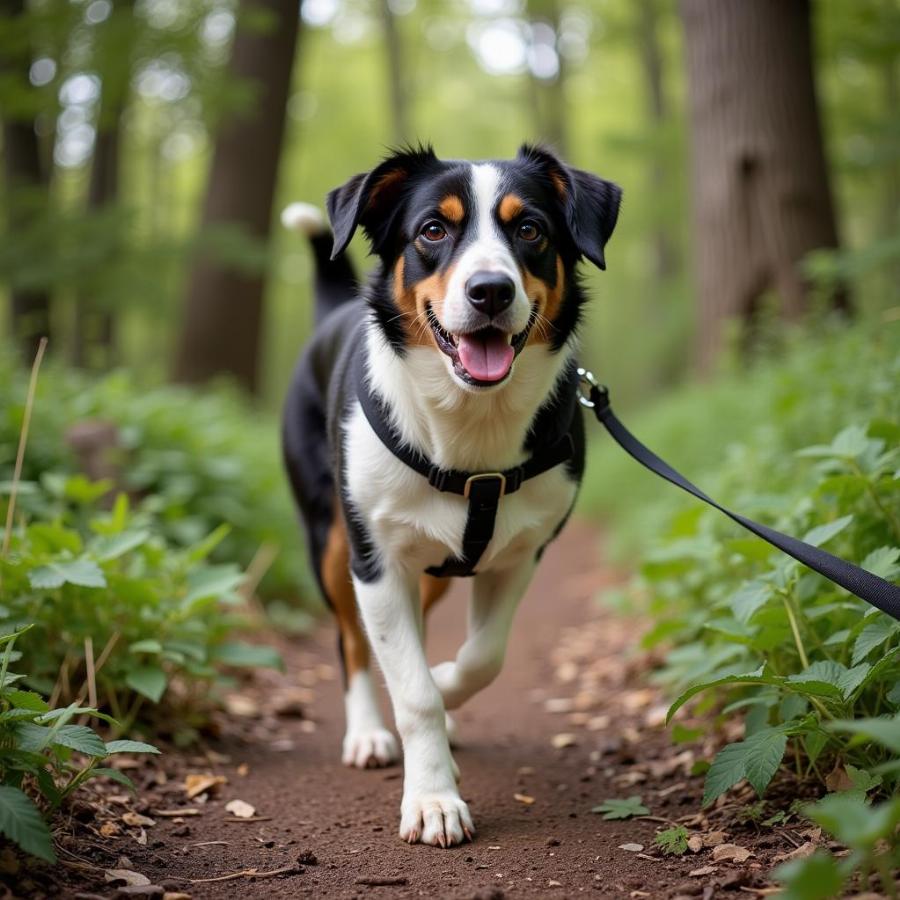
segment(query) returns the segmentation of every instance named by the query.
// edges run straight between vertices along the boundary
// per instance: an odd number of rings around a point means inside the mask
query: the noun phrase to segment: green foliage
[[[51,834],[38,803],[50,812],[56,809],[78,788],[94,776],[109,776],[133,789],[130,780],[120,771],[98,766],[101,762],[116,753],[159,753],[153,745],[135,741],[119,741],[105,743],[98,733],[86,725],[72,722],[74,718],[101,718],[114,725],[116,721],[92,708],[84,707],[75,702],[64,708],[52,709],[40,694],[13,686],[29,681],[26,677],[12,672],[9,663],[26,660],[13,646],[33,629],[31,625],[20,630],[0,636],[3,653],[0,669],[0,834],[19,845],[25,852],[50,862],[56,861]]]
[[[822,779],[838,758],[851,769],[881,773],[887,790],[896,782],[898,748],[851,736],[888,734],[900,705],[900,625],[759,540],[741,532],[718,513],[676,496],[666,498],[669,525],[645,555],[635,592],[646,599],[655,624],[644,644],[670,647],[658,680],[677,693],[669,717],[698,695],[730,698],[724,714],[746,714],[746,738],[721,749],[707,773],[704,803],[709,803],[744,778],[762,795],[789,749],[801,775]],[[740,387],[710,388],[708,405],[691,392],[697,408],[685,425],[688,432],[703,417],[717,423],[720,400],[726,397],[745,420],[733,437],[745,441],[722,450],[732,437],[721,426],[716,444],[723,457],[710,469],[674,458],[682,469],[729,506],[855,562],[889,580],[900,575],[900,404],[895,385],[900,381],[900,341],[888,330],[877,336],[862,327],[847,333],[821,335],[819,346],[802,345],[790,356],[759,369]],[[658,505],[648,511],[658,522],[666,520]],[[670,457],[665,440],[649,440]]]
[[[654,844],[661,849],[664,854],[682,856],[688,849],[688,832],[684,826],[674,826],[660,832],[654,837]]]
[[[205,562],[224,531],[185,548],[173,544],[159,527],[159,520],[146,511],[132,511],[125,495],[120,493],[110,509],[99,509],[97,499],[62,502],[84,490],[82,479],[42,478],[45,489],[29,496],[54,511],[52,516],[13,530],[9,554],[0,560],[4,602],[0,608],[0,628],[9,631],[24,624],[33,625],[18,641],[25,668],[24,684],[46,694],[68,690],[73,695],[87,681],[88,640],[94,660],[103,659],[95,674],[97,702],[127,724],[135,716],[142,698],[158,704],[174,678],[188,684],[213,680],[219,666],[279,665],[277,654],[269,648],[246,645],[232,640],[235,629],[248,623],[239,589],[244,577],[238,566]]]
[[[101,451],[101,460],[112,468],[117,488],[135,496],[136,531],[116,536],[116,541],[140,541],[147,522],[175,548],[192,548],[226,522],[227,533],[217,532],[211,548],[213,561],[248,567],[257,555],[272,560],[258,589],[265,595],[295,601],[299,597],[315,609],[315,592],[306,572],[301,536],[280,459],[277,423],[251,411],[237,395],[223,389],[198,394],[177,386],[145,390],[125,373],[115,373],[98,379],[46,366],[40,380],[24,473],[25,491],[18,502],[25,515],[49,519],[62,515],[82,516],[77,505],[102,497],[111,485],[93,485],[78,474],[81,466],[67,436],[78,423],[109,423],[117,430],[118,446]],[[0,356],[0,485],[11,477],[23,407],[25,377],[8,354]],[[95,578],[81,561],[66,575],[54,569],[35,574],[36,579]]]
[[[648,815],[650,810],[642,804],[642,798],[637,794],[624,799],[618,798],[608,798],[601,804],[595,806],[591,809],[591,813],[603,813],[603,818],[607,820],[626,819],[636,816]]]

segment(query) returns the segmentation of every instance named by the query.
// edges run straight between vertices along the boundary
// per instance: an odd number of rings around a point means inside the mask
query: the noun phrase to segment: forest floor
[[[0,855],[0,876],[17,896],[203,898],[357,897],[506,898],[527,897],[694,898],[763,896],[775,892],[767,875],[777,861],[810,852],[821,836],[799,821],[760,830],[746,812],[756,797],[740,789],[706,812],[701,811],[702,776],[691,774],[697,760],[708,759],[721,739],[708,722],[694,743],[675,745],[664,725],[665,701],[644,677],[655,661],[635,645],[645,623],[599,607],[595,600],[599,588],[617,578],[600,560],[598,534],[578,522],[547,553],[516,620],[504,671],[496,682],[459,712],[461,789],[479,829],[475,842],[448,850],[403,844],[397,836],[402,768],[362,771],[344,768],[339,760],[343,715],[333,627],[327,621],[311,637],[290,641],[275,637],[285,656],[285,673],[256,673],[229,696],[219,738],[200,751],[170,750],[127,771],[140,787],[136,798],[111,783],[94,788],[56,832],[61,864],[11,873]],[[454,655],[464,632],[464,585],[445,597],[430,621],[429,656],[436,662]],[[591,809],[609,799],[638,795],[651,814],[609,821]],[[656,833],[679,823],[691,834],[691,849],[680,856],[667,856],[653,843]],[[237,799],[253,807],[252,811],[228,805]]]

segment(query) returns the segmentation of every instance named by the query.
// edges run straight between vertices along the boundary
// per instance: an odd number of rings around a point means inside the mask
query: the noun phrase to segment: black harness
[[[474,575],[476,567],[493,536],[498,508],[502,497],[515,493],[526,482],[569,460],[574,452],[570,418],[563,435],[537,436],[539,443],[530,457],[520,465],[501,471],[472,472],[440,468],[421,453],[404,442],[389,420],[383,402],[370,388],[364,370],[364,353],[357,356],[355,376],[357,395],[368,422],[385,447],[403,463],[427,479],[430,485],[441,492],[457,494],[468,500],[467,517],[463,535],[461,557],[450,556],[439,566],[430,566],[425,572],[438,577],[466,577]],[[574,371],[573,398],[577,393],[577,375]],[[573,401],[571,410],[574,417],[578,406]]]
[[[440,566],[429,567],[426,571],[435,576],[471,576],[492,537],[500,498],[518,490],[524,482],[549,470],[571,458],[574,448],[571,432],[571,417],[566,432],[540,444],[531,457],[519,466],[503,471],[473,473],[439,468],[418,451],[405,444],[389,422],[383,404],[370,390],[364,374],[364,354],[358,354],[356,369],[357,394],[368,422],[384,445],[402,462],[426,478],[435,489],[460,495],[469,500],[461,557],[450,557]],[[597,419],[623,449],[637,461],[661,477],[717,509],[754,534],[900,622],[900,587],[841,558],[727,509],[702,491],[641,443],[621,422],[611,410],[608,388],[598,384],[591,372],[579,368],[574,374],[573,397],[577,396],[582,406],[592,409]],[[579,395],[578,381],[584,385],[586,392]]]

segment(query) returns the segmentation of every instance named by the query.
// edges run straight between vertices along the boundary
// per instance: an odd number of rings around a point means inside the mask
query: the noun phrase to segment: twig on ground
[[[200,879],[181,879],[192,884],[197,884],[221,882],[243,878],[262,878],[275,877],[279,875],[290,874],[301,874],[304,870],[295,865],[268,871],[260,871],[254,868],[249,869],[216,877]]]
[[[402,886],[408,884],[408,879],[402,876],[394,877],[365,876],[355,879],[355,885],[374,886]]]

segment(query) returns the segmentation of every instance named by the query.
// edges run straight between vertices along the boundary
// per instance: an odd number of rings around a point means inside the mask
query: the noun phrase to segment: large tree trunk
[[[665,189],[668,173],[661,151],[659,139],[668,120],[669,108],[665,87],[664,71],[665,65],[659,34],[659,0],[638,0],[636,6],[638,45],[645,88],[648,117],[654,138],[654,152],[649,171],[651,193],[656,196]],[[654,274],[657,283],[661,285],[674,275],[677,267],[676,251],[667,228],[661,222],[655,227],[653,236]]]
[[[379,0],[379,5],[385,42],[385,60],[387,68],[393,136],[395,142],[398,146],[410,141],[409,100],[405,78],[405,54],[396,16],[390,4],[390,0]]]
[[[230,66],[231,77],[254,83],[257,93],[251,112],[228,122],[216,140],[200,229],[225,224],[239,224],[257,239],[266,240],[268,236],[299,24],[299,0],[242,0]],[[201,257],[196,260],[189,281],[186,317],[175,364],[175,379],[199,383],[219,374],[229,374],[250,391],[257,389],[258,361],[263,313],[264,275],[240,272],[224,261]],[[257,17],[263,11],[274,20],[264,33],[239,27],[243,13]]]
[[[685,36],[693,146],[694,237],[699,319],[698,361],[702,371],[709,371],[721,347],[725,323],[734,317],[748,322],[765,290],[775,290],[783,317],[796,320],[807,308],[809,287],[799,267],[808,251],[839,246],[814,83],[809,0],[680,0]],[[849,300],[841,290],[832,298],[835,306],[846,308]]]
[[[9,118],[4,116],[2,121],[4,172],[7,194],[8,226],[11,232],[28,227],[26,208],[30,205],[15,201],[10,204],[9,197],[19,190],[47,191],[49,182],[47,167],[42,164],[40,143],[32,119]],[[11,330],[23,357],[28,363],[32,362],[42,335],[50,337],[50,294],[45,289],[26,289],[17,287],[10,291]],[[31,61],[30,47],[21,46],[16,53],[0,58],[0,72],[20,82],[22,91],[28,90],[28,73]],[[0,15],[7,19],[13,19],[26,14],[24,0],[1,0]]]

